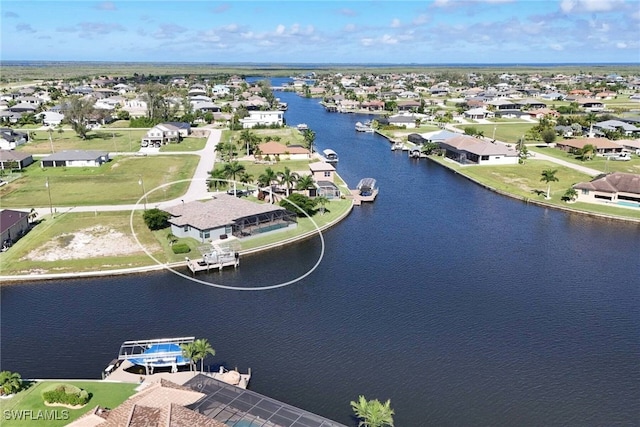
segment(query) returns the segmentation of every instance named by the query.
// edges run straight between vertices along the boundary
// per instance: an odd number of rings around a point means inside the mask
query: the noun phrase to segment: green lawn
[[[91,394],[91,400],[81,409],[67,409],[63,407],[56,407],[46,406],[42,398],[42,391],[56,381],[43,381],[32,385],[17,394],[12,399],[0,399],[0,409],[2,420],[0,424],[5,427],[42,426],[52,427],[63,426],[78,418],[98,405],[105,408],[113,408],[119,405],[135,393],[136,384],[124,383],[116,383],[97,381],[67,381]],[[22,420],[15,419],[20,412],[23,416]],[[44,419],[43,413],[55,419]],[[38,411],[43,411],[38,419]]]
[[[290,127],[282,127],[284,128],[268,129],[250,129],[250,132],[261,139],[261,142],[265,142],[265,139],[270,140],[275,137],[276,139],[279,138],[279,142],[286,145],[296,144],[300,145],[304,144],[304,138],[301,132],[294,128]],[[240,140],[241,131],[236,131],[224,130],[221,137],[221,142],[235,141],[239,146],[243,146],[243,144]]]
[[[162,184],[185,179],[192,177],[199,160],[199,156],[185,155],[170,156],[125,157],[118,157],[98,167],[60,167],[43,169],[34,164],[27,169],[21,178],[0,188],[0,195],[4,207],[27,208],[38,206],[50,206],[49,189],[53,206],[111,205],[135,203],[143,194],[143,185],[146,192]],[[188,180],[154,192],[148,196],[148,203],[174,198],[184,194],[189,185]],[[47,178],[49,183],[48,190],[45,185]]]
[[[518,123],[514,123],[508,122],[504,123],[486,124],[460,125],[454,126],[457,128],[463,130],[467,127],[473,127],[479,131],[484,132],[484,137],[493,138],[495,128],[495,139],[509,143],[515,144],[527,131],[536,124],[530,123],[524,123],[521,121]]]
[[[141,139],[147,132],[143,129],[117,130],[98,130],[89,132],[86,140],[82,140],[76,133],[70,130],[65,130],[61,133],[54,129],[51,133],[45,130],[30,131],[30,142],[19,147],[18,150],[33,154],[52,154],[52,146],[54,152],[58,152],[66,150],[97,150],[111,152],[132,152],[139,151]]]
[[[555,147],[546,147],[543,145],[539,146],[528,146],[529,151],[547,155],[573,163],[601,171],[604,173],[607,172],[625,172],[629,173],[640,174],[640,157],[636,155],[632,155],[632,160],[628,161],[619,161],[609,160],[605,157],[599,156],[594,157],[592,160],[584,161],[578,159],[576,155],[568,153]]]
[[[176,152],[197,151],[202,150],[205,146],[208,138],[202,137],[203,138],[195,137],[185,137],[180,143],[174,144],[174,143],[166,145],[161,146],[160,152]]]
[[[529,161],[522,165],[486,166],[462,166],[442,158],[433,156],[431,158],[447,167],[473,179],[496,190],[513,195],[526,200],[535,200],[566,208],[587,212],[596,212],[616,216],[631,218],[640,218],[640,211],[620,207],[581,203],[568,204],[561,199],[567,189],[579,182],[589,181],[593,178],[569,168],[545,161]],[[546,169],[557,169],[556,176],[560,181],[551,183],[551,200],[545,200],[547,184],[541,180],[541,172]]]
[[[33,252],[41,249],[52,250],[44,246],[55,243],[61,248],[69,244],[71,235],[80,231],[100,227],[105,230],[114,230],[125,237],[119,237],[120,242],[115,242],[126,247],[135,247],[136,243],[131,234],[129,221],[131,212],[123,211],[104,211],[95,213],[68,213],[57,215],[53,218],[49,217],[41,221],[28,233],[14,244],[9,251],[0,253],[1,274],[6,275],[28,274],[33,272],[44,273],[58,273],[88,271],[97,271],[106,269],[129,268],[147,266],[154,263],[141,248],[129,254],[116,255],[112,254],[91,257],[85,252],[77,254],[83,259],[61,259],[48,261],[40,259],[34,259]],[[156,257],[161,262],[172,261],[166,255],[158,241],[144,224],[141,218],[141,212],[136,212],[134,216],[134,229],[142,245]]]

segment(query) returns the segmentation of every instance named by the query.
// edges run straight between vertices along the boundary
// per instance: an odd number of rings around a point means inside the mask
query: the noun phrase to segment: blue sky
[[[1,60],[201,62],[232,63],[242,62],[275,63],[366,63],[417,64],[473,63],[640,62],[640,0],[458,0],[400,1],[86,1],[2,0],[0,5],[1,27]]]

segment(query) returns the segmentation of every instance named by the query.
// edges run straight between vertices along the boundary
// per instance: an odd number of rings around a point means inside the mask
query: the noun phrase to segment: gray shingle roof
[[[77,150],[67,150],[52,154],[41,160],[46,161],[68,161],[91,160],[95,160],[99,158],[108,156],[108,153],[103,151]]]
[[[268,204],[261,204],[241,199],[232,195],[222,194],[217,194],[214,199],[203,201],[196,201],[178,205],[165,210],[173,216],[169,222],[177,226],[183,226],[188,225],[200,230],[205,230],[233,224],[238,219],[259,214],[277,211],[284,211],[285,209],[279,206]]]

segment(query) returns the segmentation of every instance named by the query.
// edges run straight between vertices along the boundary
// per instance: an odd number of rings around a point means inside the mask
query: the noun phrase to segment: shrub
[[[82,390],[75,386],[68,384],[60,384],[52,388],[46,389],[42,394],[44,401],[48,403],[56,403],[74,406],[84,405],[89,401],[90,397],[89,393],[85,390]]]
[[[173,253],[176,254],[181,254],[188,253],[191,251],[190,250],[189,246],[185,243],[177,243],[172,246]]]
[[[171,214],[156,208],[152,208],[154,209],[145,210],[143,214],[143,218],[145,223],[150,230],[157,230],[165,228],[169,225],[168,220]]]

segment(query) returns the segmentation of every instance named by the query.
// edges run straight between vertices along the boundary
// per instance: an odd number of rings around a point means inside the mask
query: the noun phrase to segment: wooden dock
[[[195,273],[204,271],[208,272],[211,270],[221,270],[225,267],[229,267],[233,266],[235,268],[239,267],[239,256],[235,255],[236,256],[222,258],[215,262],[209,262],[202,258],[192,260],[187,257],[186,262],[188,267],[195,276]]]
[[[359,190],[355,189],[351,189],[350,192],[352,197],[351,197],[354,201],[354,206],[359,206],[364,202],[373,202],[375,199],[378,193],[378,189],[375,189],[372,195],[370,196],[361,196]]]

